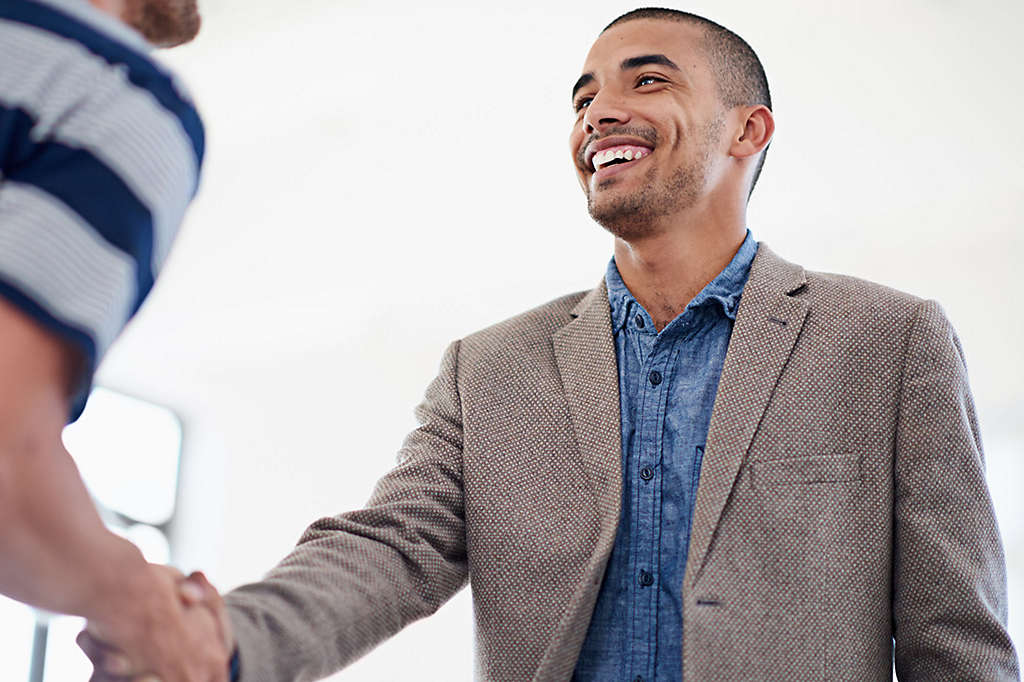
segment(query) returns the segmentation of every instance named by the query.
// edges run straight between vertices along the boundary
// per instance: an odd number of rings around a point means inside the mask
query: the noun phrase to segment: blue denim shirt
[[[681,680],[682,671],[682,590],[691,523],[703,452],[716,392],[741,295],[758,246],[748,230],[744,243],[724,270],[687,305],[686,309],[658,334],[650,316],[624,285],[614,260],[609,264],[606,277],[619,370],[623,487],[621,514],[616,539],[573,679],[579,682],[631,681],[642,682]]]

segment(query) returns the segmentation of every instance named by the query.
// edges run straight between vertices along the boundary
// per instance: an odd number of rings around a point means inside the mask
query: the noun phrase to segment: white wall
[[[104,384],[167,404],[181,412],[185,425],[184,518],[179,560],[185,568],[204,567],[223,589],[254,579],[290,549],[304,527],[316,517],[358,507],[390,463],[447,341],[564,293],[596,284],[610,255],[610,239],[589,220],[568,159],[569,93],[591,41],[606,22],[633,6],[615,2],[570,3],[445,4],[243,0],[209,0],[203,36],[193,45],[165,55],[193,89],[208,124],[209,147],[203,189],[152,299],[111,353],[100,374]],[[1020,501],[1022,412],[1018,401],[1024,334],[1016,307],[1024,294],[1019,267],[1024,181],[1018,144],[1024,5],[1010,0],[974,3],[927,0],[839,2],[720,0],[681,7],[714,18],[744,36],[760,52],[773,87],[778,131],[749,213],[754,235],[808,268],[852,273],[942,301],[963,338],[989,453],[989,473],[1008,547],[1013,631],[1024,640],[1024,510]],[[436,618],[413,627],[341,675],[342,680],[471,679],[470,603],[464,594]]]

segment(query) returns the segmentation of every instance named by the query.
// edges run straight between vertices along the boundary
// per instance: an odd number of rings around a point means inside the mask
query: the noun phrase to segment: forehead
[[[642,55],[660,54],[666,56],[691,75],[708,72],[708,68],[702,47],[703,31],[700,27],[690,23],[658,19],[637,19],[618,24],[601,34],[590,49],[583,66],[583,73],[590,73],[600,78],[602,74],[610,75],[617,71],[623,60]]]

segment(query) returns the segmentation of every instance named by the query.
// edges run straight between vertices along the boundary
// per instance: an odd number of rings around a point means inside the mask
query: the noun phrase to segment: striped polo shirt
[[[0,295],[80,350],[88,365],[73,401],[72,419],[77,417],[84,405],[96,365],[150,291],[197,186],[204,149],[203,125],[192,103],[172,74],[149,56],[151,47],[139,34],[82,0],[0,0]]]

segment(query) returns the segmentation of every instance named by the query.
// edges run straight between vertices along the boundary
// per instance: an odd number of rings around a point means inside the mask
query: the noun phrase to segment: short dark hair
[[[703,29],[704,34],[703,47],[715,80],[720,99],[726,107],[761,105],[772,108],[770,90],[764,69],[756,53],[744,39],[728,29],[708,19],[695,14],[674,9],[649,7],[636,9],[621,15],[603,29],[602,33],[619,24],[629,21],[643,19],[667,20],[696,25]],[[752,192],[761,172],[767,151],[767,146],[759,159],[753,178],[750,190]]]

